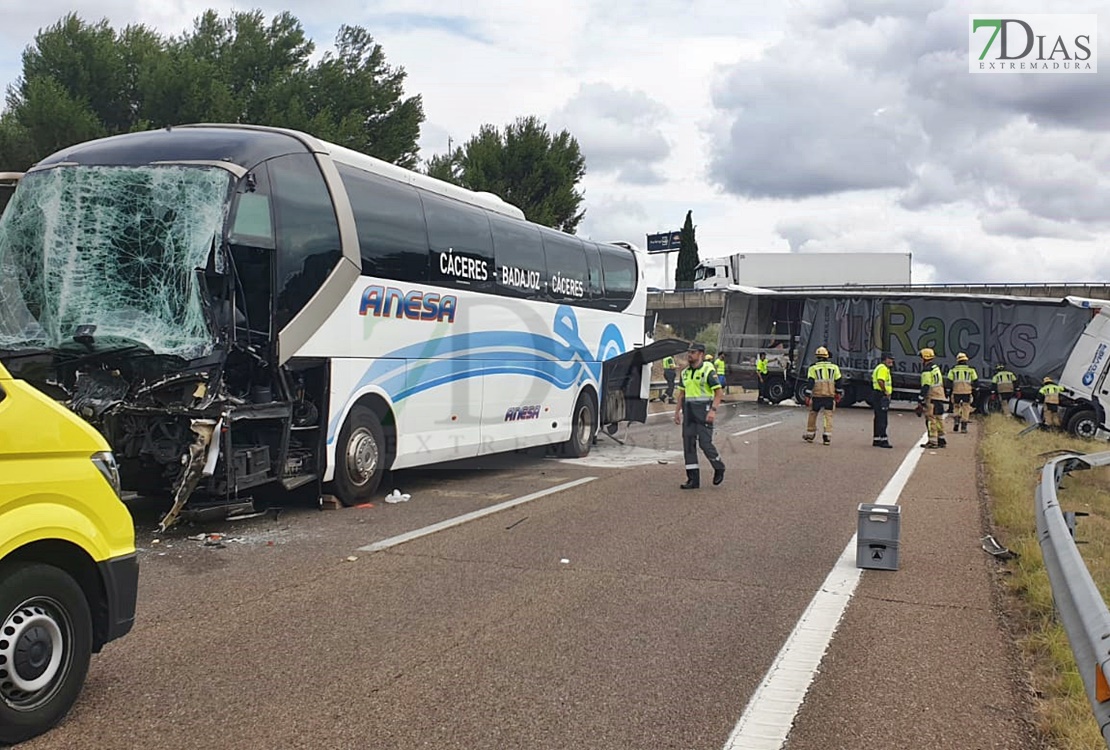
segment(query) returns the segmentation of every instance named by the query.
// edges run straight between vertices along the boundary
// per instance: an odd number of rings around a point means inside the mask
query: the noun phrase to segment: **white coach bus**
[[[539,445],[558,445],[567,456],[587,454],[599,427],[646,418],[650,362],[682,346],[670,341],[646,348],[644,255],[629,243],[595,243],[527,222],[521,211],[495,196],[462,189],[297,132],[252,126],[195,125],[118,136],[70,146],[27,171],[0,222],[0,362],[88,419],[105,434],[119,458],[124,488],[141,495],[173,497],[162,528],[186,513],[245,506],[254,487],[316,487],[354,505],[374,494],[385,471]]]

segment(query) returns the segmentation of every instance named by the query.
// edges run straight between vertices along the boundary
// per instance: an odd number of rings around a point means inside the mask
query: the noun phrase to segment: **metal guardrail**
[[[1074,470],[1110,465],[1110,452],[1083,455],[1073,454],[1054,458],[1045,463],[1035,502],[1037,533],[1056,608],[1065,629],[1095,717],[1105,742],[1110,749],[1110,612],[1078,551],[1073,535],[1074,515],[1062,513],[1057,497],[1057,489],[1064,476]]]

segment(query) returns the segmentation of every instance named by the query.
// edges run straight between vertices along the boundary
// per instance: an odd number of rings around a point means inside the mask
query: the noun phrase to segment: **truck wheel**
[[[806,398],[810,396],[810,390],[805,382],[799,381],[795,389],[795,400],[798,405],[804,406]]]
[[[773,404],[777,404],[784,400],[788,397],[789,393],[786,383],[780,378],[773,378],[768,380],[766,387],[766,392],[768,400]]]
[[[89,605],[81,588],[67,573],[51,565],[16,563],[0,565],[0,744],[14,744],[43,733],[55,725],[66,715],[81,691],[89,666],[92,641],[92,625]]]
[[[583,392],[578,398],[571,416],[572,428],[570,439],[563,443],[560,447],[560,452],[563,456],[575,458],[585,457],[590,451],[596,428],[597,417],[594,402],[588,393]]]
[[[841,408],[846,408],[855,404],[858,400],[855,387],[850,384],[845,386],[841,401],[838,407]]]
[[[1099,427],[1097,416],[1094,410],[1088,409],[1084,409],[1079,411],[1069,418],[1067,425],[1067,431],[1081,438],[1091,439],[1095,438]]]
[[[357,404],[351,409],[336,445],[336,463],[334,485],[337,497],[345,505],[350,506],[367,502],[378,488],[384,474],[387,460],[384,433],[377,415],[369,408]]]

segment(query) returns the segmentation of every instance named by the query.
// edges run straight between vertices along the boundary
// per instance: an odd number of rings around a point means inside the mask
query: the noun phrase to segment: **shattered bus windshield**
[[[213,343],[197,283],[196,269],[204,268],[224,221],[232,176],[220,167],[166,166],[64,166],[27,174],[0,221],[0,349],[55,348],[72,341],[79,327],[99,338],[121,338],[150,349],[154,353],[193,358],[211,351]]]

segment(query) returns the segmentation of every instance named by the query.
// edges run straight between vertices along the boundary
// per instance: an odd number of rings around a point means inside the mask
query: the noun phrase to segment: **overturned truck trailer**
[[[646,346],[642,250],[627,243],[592,243],[529,223],[518,209],[489,194],[473,193],[296,132],[262,127],[203,125],[123,135],[70,147],[38,163],[23,177],[0,223],[0,360],[16,375],[72,408],[103,432],[118,457],[124,490],[165,501],[164,530],[186,513],[250,511],[260,492],[332,492],[347,505],[372,497],[385,471],[537,445],[557,445],[568,455],[585,455],[600,426],[645,419],[651,361],[683,346],[680,341]]]
[[[932,348],[944,373],[954,364],[957,353],[964,352],[979,373],[982,387],[989,384],[996,365],[1003,364],[1017,375],[1019,388],[1034,394],[1045,376],[1059,378],[1075,344],[1094,315],[1110,302],[1073,297],[1054,298],[914,292],[911,287],[898,291],[871,291],[834,289],[788,292],[734,287],[727,293],[721,332],[721,345],[742,382],[755,382],[754,358],[763,350],[778,367],[770,372],[769,397],[777,403],[790,397],[802,402],[806,395],[806,374],[818,346],[826,346],[843,373],[845,392],[841,406],[871,399],[871,373],[883,351],[893,353],[896,363],[892,375],[895,399],[915,400],[919,391],[921,364],[918,354],[922,348]],[[1069,403],[1064,424],[1078,434],[1093,434],[1095,414],[1087,405]]]

